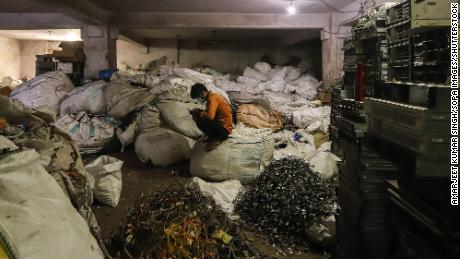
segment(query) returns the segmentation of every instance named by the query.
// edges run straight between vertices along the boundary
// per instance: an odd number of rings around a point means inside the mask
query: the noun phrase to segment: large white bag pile
[[[56,71],[54,72],[49,72],[38,76],[17,86],[13,91],[10,96],[12,99],[17,100],[29,107],[34,108],[45,105],[49,106],[53,110],[57,113],[59,113],[61,101],[74,89],[74,85],[63,71]]]
[[[243,75],[244,77],[251,78],[256,80],[260,82],[261,81],[265,81],[267,80],[267,76],[260,72],[256,71],[256,70],[249,67],[248,67],[244,70]]]
[[[37,259],[62,258],[74,259],[87,258],[105,258],[97,242],[90,232],[87,224],[75,209],[66,195],[55,180],[42,166],[39,161],[39,154],[33,150],[26,150],[21,152],[13,153],[0,158],[0,226],[1,236],[14,246],[18,258]]]
[[[230,101],[225,91],[215,86],[214,80],[213,76],[205,74],[203,74],[193,70],[185,68],[174,68],[174,73],[178,76],[184,79],[187,79],[192,81],[195,83],[201,83],[205,85],[209,91],[218,93],[219,94],[225,98],[229,103]]]
[[[318,92],[318,88],[323,84],[315,78],[308,74],[306,74],[294,81],[289,83],[289,84],[286,88],[286,92],[292,92],[299,96],[300,96],[308,100],[313,100],[316,96]]]
[[[60,109],[60,115],[63,116],[72,113],[77,113],[83,111],[94,114],[101,114],[105,113],[104,92],[105,87],[106,83],[104,81],[100,80],[75,88],[69,95],[62,103]]]
[[[113,157],[109,156],[100,156],[95,160],[91,163],[85,166],[86,171],[93,177],[90,184],[93,189],[94,197],[99,201],[110,206],[115,207],[118,205],[120,199],[122,188],[122,173],[121,169],[123,165],[123,161]]]
[[[194,143],[192,139],[186,137],[172,130],[162,128],[158,128],[140,135],[136,138],[135,145],[135,151],[139,159],[140,160],[145,163],[149,161],[154,165],[165,167],[170,165],[190,158],[190,154]]]
[[[270,104],[270,107],[276,110],[280,110],[281,109],[279,108],[288,103],[291,103],[295,101],[295,96],[291,95],[285,94],[278,92],[265,91],[262,96],[268,100]]]
[[[59,120],[55,122],[55,126],[61,130],[67,133],[78,146],[81,153],[94,153],[100,151],[113,137],[115,133],[114,122],[110,117],[102,117],[90,116],[85,112],[81,112],[77,114],[70,114],[60,118]]]
[[[237,127],[233,132],[228,140],[225,141],[210,152],[204,150],[206,143],[202,141],[196,143],[192,151],[192,155],[190,165],[190,173],[194,176],[217,181],[221,181],[233,179],[240,180],[243,184],[251,181],[256,178],[258,174],[262,171],[272,158],[274,146],[273,134],[271,129],[257,129]]]
[[[307,143],[297,142],[289,138],[288,140],[288,144],[285,148],[274,150],[274,159],[276,160],[284,158],[291,157],[305,160],[311,167],[314,171],[318,172],[322,179],[327,180],[333,177],[338,174],[337,162],[341,160],[330,151],[331,142],[327,142],[323,144],[317,149],[313,143]]]
[[[130,113],[142,107],[153,100],[155,96],[147,89],[137,88],[130,87],[125,81],[121,80],[116,80],[107,84],[104,95],[104,100],[107,110],[107,114],[117,119],[121,119]]]
[[[302,110],[298,110],[293,112],[293,122],[297,127],[304,128],[309,132],[320,130],[327,134],[330,123],[331,106],[324,106],[316,108],[307,108]]]
[[[190,111],[196,108],[203,109],[205,108],[203,104],[180,102],[182,101],[161,101],[156,104],[160,112],[162,117],[169,126],[176,131],[188,137],[196,139],[203,135],[202,131],[198,128],[191,115]]]
[[[272,68],[271,69],[271,65],[265,62],[257,62],[254,66],[255,69],[265,75],[269,74]]]

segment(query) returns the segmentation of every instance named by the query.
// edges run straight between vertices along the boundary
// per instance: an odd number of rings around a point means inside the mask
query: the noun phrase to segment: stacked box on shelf
[[[385,186],[385,180],[391,179],[395,179],[398,171],[394,164],[384,159],[375,153],[365,145],[364,138],[352,138],[344,136],[341,138],[344,156],[343,158],[344,162],[340,169],[338,193],[338,199],[340,208],[340,212],[337,218],[337,243],[338,249],[342,254],[340,258],[386,258],[392,250],[391,243],[391,236],[389,212],[389,206]]]
[[[422,82],[445,83],[449,76],[450,64],[450,57],[449,55],[450,49],[448,28],[441,28],[433,30],[425,31],[412,35],[412,50],[413,54],[412,71],[412,80],[416,82]]]
[[[410,53],[410,38],[409,34],[411,27],[411,16],[410,1],[406,1],[392,7],[387,10],[387,38],[388,44],[389,64],[388,79],[391,80],[410,81],[411,56]]]
[[[374,85],[380,81],[388,80],[388,48],[386,34],[386,9],[393,3],[388,3],[388,5],[383,5],[376,8],[368,15],[361,18],[357,25],[353,26],[352,31],[353,37],[355,40],[357,47],[363,55],[359,61],[365,65],[366,83],[365,81],[366,89],[366,96],[374,96]]]
[[[343,161],[340,167],[339,178],[339,185],[337,190],[340,212],[336,219],[337,239],[337,250],[336,257],[341,258],[385,258],[391,250],[391,233],[389,229],[388,205],[384,182],[388,179],[396,179],[397,168],[391,163],[383,159],[365,145],[367,126],[363,103],[343,97],[341,89],[335,89],[333,93],[331,128],[330,128],[333,147],[338,146],[340,151],[339,155]]]
[[[369,134],[385,140],[399,146],[414,156],[415,165],[412,166],[418,176],[443,177],[449,175],[449,152],[450,138],[449,131],[450,115],[447,111],[430,109],[423,107],[372,98],[366,98],[364,102],[369,121]]]
[[[344,69],[343,88],[341,89],[349,91],[353,96],[357,69],[357,64],[360,59],[361,54],[356,48],[355,42],[353,38],[345,39],[343,48],[344,54],[344,64],[343,71]]]

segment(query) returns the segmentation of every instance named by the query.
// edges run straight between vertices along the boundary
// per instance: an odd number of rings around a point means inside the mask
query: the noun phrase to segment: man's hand
[[[202,111],[203,110],[198,109],[194,109],[189,112],[192,116],[194,121],[195,120],[196,121],[197,119],[201,117]]]

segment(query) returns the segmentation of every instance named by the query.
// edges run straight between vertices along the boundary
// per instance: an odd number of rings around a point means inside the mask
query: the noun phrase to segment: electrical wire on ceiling
[[[360,9],[356,11],[343,12],[327,4],[323,0],[319,0],[322,2],[331,8],[332,8],[338,12],[341,13],[356,13],[356,15],[351,18],[345,20],[339,23],[338,27],[336,32],[332,32],[326,31],[324,28],[320,30],[323,31],[326,33],[334,35],[346,35],[350,34],[348,32],[344,32],[344,33],[339,32],[340,28],[342,27],[344,23],[348,22],[357,18],[364,15],[366,9],[374,7],[376,6],[375,0],[372,0],[373,3],[372,6],[368,6],[369,0],[365,0],[362,2],[361,3]]]

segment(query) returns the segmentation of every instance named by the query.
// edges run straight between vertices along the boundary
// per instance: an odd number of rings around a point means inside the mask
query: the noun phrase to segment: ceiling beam
[[[138,46],[143,47],[148,47],[149,45],[149,39],[142,37],[136,34],[135,32],[125,30],[119,32],[119,39],[126,41]]]
[[[86,24],[92,25],[96,25],[107,24],[110,19],[111,12],[101,8],[87,0],[34,0],[36,3],[54,10],[54,11],[62,13],[66,15],[82,22]]]
[[[0,29],[7,30],[15,30],[38,29],[72,29],[81,28],[82,24],[81,22],[62,14],[58,13],[0,13]]]
[[[163,28],[217,28],[262,29],[283,29],[322,28],[328,26],[329,19],[329,14],[299,14],[290,16],[285,14],[245,14],[223,13],[122,13],[113,17],[110,24],[121,29]]]

